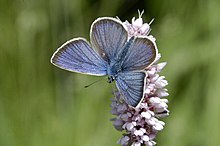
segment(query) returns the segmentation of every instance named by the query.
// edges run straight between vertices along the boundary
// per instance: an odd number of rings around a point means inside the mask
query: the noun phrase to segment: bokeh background
[[[52,66],[49,61],[52,54],[61,44],[70,39],[79,36],[89,38],[89,31],[91,23],[98,17],[105,16],[118,16],[122,20],[131,20],[133,16],[137,16],[137,9],[145,10],[143,17],[147,23],[154,17],[151,33],[157,38],[157,45],[162,56],[161,61],[169,62],[161,74],[169,81],[169,104],[170,116],[164,120],[166,124],[165,128],[158,136],[156,140],[159,146],[220,146],[220,66],[219,62],[220,52],[220,0],[183,0],[169,0],[163,1],[153,0],[53,0],[0,0],[0,6],[0,146],[114,146],[121,136],[120,132],[116,131],[109,120],[112,116],[110,112],[110,102],[112,86],[102,81],[86,89],[83,87],[99,78],[64,71]]]

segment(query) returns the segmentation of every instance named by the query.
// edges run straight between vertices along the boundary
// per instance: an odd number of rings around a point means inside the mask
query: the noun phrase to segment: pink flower
[[[136,19],[134,16],[132,19],[132,23],[130,23],[127,21],[123,22],[124,25],[127,30],[130,37],[133,36],[145,36],[149,34],[151,30],[150,28],[150,24],[152,23],[154,19],[152,19],[150,23],[143,23],[143,19],[141,18],[144,12],[143,10],[140,14],[140,11],[138,11],[139,15],[140,16]],[[153,36],[152,39],[154,39]]]
[[[146,70],[147,74],[147,80],[146,87],[144,93],[145,97],[138,107],[134,108],[130,107],[124,102],[123,98],[118,91],[114,91],[115,98],[113,98],[111,106],[112,108],[111,113],[117,117],[112,119],[115,128],[120,131],[125,131],[122,138],[117,142],[123,146],[144,146],[142,145],[151,146],[156,145],[155,139],[158,132],[164,129],[165,123],[159,119],[163,118],[169,115],[168,104],[167,106],[168,101],[165,97],[169,95],[166,88],[165,88],[168,84],[164,76],[160,76],[159,74],[165,66],[166,62],[161,63],[157,63],[162,55],[158,54],[156,61],[153,65],[149,66]],[[134,17],[131,24],[127,21],[123,22],[128,32],[129,36],[149,36],[150,28],[150,23],[143,23],[143,19],[141,17],[143,13],[139,13],[139,18],[135,19]],[[150,35],[151,40],[155,42],[157,40],[152,36]]]

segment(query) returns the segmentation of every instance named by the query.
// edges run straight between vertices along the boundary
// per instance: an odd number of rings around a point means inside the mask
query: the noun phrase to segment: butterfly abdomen
[[[129,49],[134,41],[135,37],[134,36],[130,38],[124,46],[121,52],[122,53],[119,53],[120,56],[118,58],[119,61],[117,61],[122,63]]]

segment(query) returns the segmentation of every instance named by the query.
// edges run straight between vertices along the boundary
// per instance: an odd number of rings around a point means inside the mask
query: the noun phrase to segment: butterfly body
[[[133,107],[137,107],[142,100],[144,96],[144,90],[146,82],[146,72],[143,70],[154,62],[157,54],[156,44],[147,37],[134,37],[128,38],[128,34],[121,21],[117,19],[109,17],[102,17],[104,18],[99,18],[92,24],[90,33],[90,37],[91,45],[83,38],[79,38],[73,39],[63,44],[53,55],[51,59],[52,64],[58,67],[69,71],[86,74],[99,76],[103,76],[107,75],[109,84],[116,80],[116,86],[124,98],[126,103]]]
[[[117,80],[117,77],[120,72],[123,72],[123,60],[125,57],[127,53],[128,49],[130,46],[130,45],[134,39],[134,37],[133,37],[129,39],[128,42],[125,43],[122,49],[119,49],[122,51],[120,52],[116,55],[115,59],[109,62],[107,66],[107,72],[108,78],[108,82],[111,83],[115,80]]]

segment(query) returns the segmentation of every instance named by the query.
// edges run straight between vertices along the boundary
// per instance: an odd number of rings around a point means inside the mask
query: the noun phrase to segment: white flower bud
[[[151,118],[151,114],[148,112],[142,112],[141,114],[144,118],[149,119]]]
[[[153,129],[158,130],[156,131],[161,131],[163,129],[163,125],[162,125],[159,123],[155,123],[155,126],[154,124]]]
[[[144,140],[145,142],[150,140],[149,137],[150,136],[144,135],[142,137],[143,142]]]

